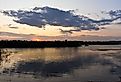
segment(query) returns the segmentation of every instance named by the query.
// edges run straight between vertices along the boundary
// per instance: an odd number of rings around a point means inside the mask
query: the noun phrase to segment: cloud
[[[61,33],[65,34],[66,33],[72,34],[73,32],[71,30],[67,30],[59,29]]]
[[[18,27],[11,26],[8,28],[17,29],[18,29]]]
[[[6,32],[0,32],[0,40],[26,40],[39,39],[43,41],[51,41],[60,40],[64,41],[66,39],[70,40],[74,40],[89,41],[104,41],[109,40],[107,41],[112,40],[118,40],[116,41],[121,40],[121,37],[116,36],[118,37],[113,36],[115,37],[111,36],[102,36],[90,35],[86,35],[72,36],[67,36],[63,35],[59,36],[39,36],[32,34],[21,34]]]
[[[59,29],[61,33],[66,34],[72,34],[74,32],[81,32],[81,29],[73,29],[67,30]]]
[[[121,10],[111,10],[111,12],[110,10],[108,14],[113,18],[121,18]]]
[[[107,13],[112,17],[110,18],[115,19],[114,22],[116,24],[121,24],[121,10],[112,10],[109,12]]]
[[[8,32],[0,32],[0,40],[7,40],[5,39],[10,40],[32,40],[33,37],[38,37],[36,35],[30,34],[20,34]]]
[[[11,24],[6,25],[10,28],[14,29],[18,29],[20,27],[15,26],[11,26],[13,25]]]
[[[110,16],[114,16],[112,17],[114,18],[108,19],[95,20],[85,16],[81,15],[76,15],[73,10],[66,11],[55,8],[47,7],[35,7],[35,8],[28,10],[12,10],[2,11],[3,14],[13,17],[17,18],[12,21],[14,21],[21,24],[26,24],[31,26],[42,27],[43,27],[48,24],[51,25],[57,26],[70,27],[75,27],[75,31],[80,30],[98,30],[100,29],[99,26],[111,24],[114,21],[120,18],[121,18],[121,14],[120,13],[121,11],[116,11],[118,12],[112,11],[109,12]],[[71,30],[70,33],[72,32]],[[115,19],[114,17],[115,15]]]

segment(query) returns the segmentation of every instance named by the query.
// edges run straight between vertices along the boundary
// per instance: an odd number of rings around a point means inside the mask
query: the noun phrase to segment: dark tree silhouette
[[[121,41],[66,41],[68,40],[62,41],[28,41],[14,40],[9,40],[11,41],[6,40],[2,40],[1,42],[0,40],[0,48],[37,48],[52,47],[79,47],[83,45],[87,46],[90,45],[120,45],[121,43]]]

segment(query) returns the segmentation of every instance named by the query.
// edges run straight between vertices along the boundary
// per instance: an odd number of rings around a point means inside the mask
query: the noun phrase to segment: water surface
[[[2,54],[4,57],[2,61],[0,67],[1,65],[0,71],[1,73],[0,78],[0,82],[29,82],[55,82],[82,82],[95,81],[93,82],[99,81],[110,82],[114,82],[118,81],[120,76],[121,76],[121,45],[105,45],[101,46],[97,45],[98,46],[77,47],[79,48],[71,47],[73,48],[44,48],[30,49],[26,48],[20,49],[19,48],[15,49],[16,48],[10,49],[2,49],[7,52]],[[7,57],[6,55],[7,53]]]

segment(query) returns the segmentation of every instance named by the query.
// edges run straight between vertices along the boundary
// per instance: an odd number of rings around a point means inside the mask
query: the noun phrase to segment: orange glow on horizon
[[[32,41],[43,41],[39,38],[33,38]]]

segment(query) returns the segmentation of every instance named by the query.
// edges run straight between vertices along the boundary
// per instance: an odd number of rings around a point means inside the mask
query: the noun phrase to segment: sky
[[[0,12],[1,10],[0,17],[0,40],[14,40],[12,39],[19,40],[63,40],[67,39],[72,40],[120,40],[121,38],[121,31],[120,33],[121,27],[121,11],[116,12],[116,10],[121,10],[121,0],[0,0]],[[38,10],[34,10],[35,7],[41,8]],[[17,14],[16,15],[9,11],[9,10],[13,11]],[[22,10],[23,14],[24,15],[20,14],[22,13],[17,10]],[[111,14],[111,10],[113,10],[115,14]],[[10,12],[7,15],[6,12]],[[64,12],[62,14],[61,10],[62,11]],[[28,12],[30,13],[28,15],[27,11]],[[38,16],[37,12],[38,13],[40,14]],[[55,11],[53,10],[56,9]],[[109,20],[111,21],[106,21]]]
[[[65,9],[76,9],[88,11],[92,10],[90,11],[97,10],[109,10],[116,9],[120,9],[121,7],[120,2],[121,4],[121,0],[92,0],[94,1],[90,0],[70,0],[72,1],[68,0],[11,0],[13,1],[9,0],[0,0],[0,9],[18,9],[25,8],[29,8],[37,6],[49,6]]]

